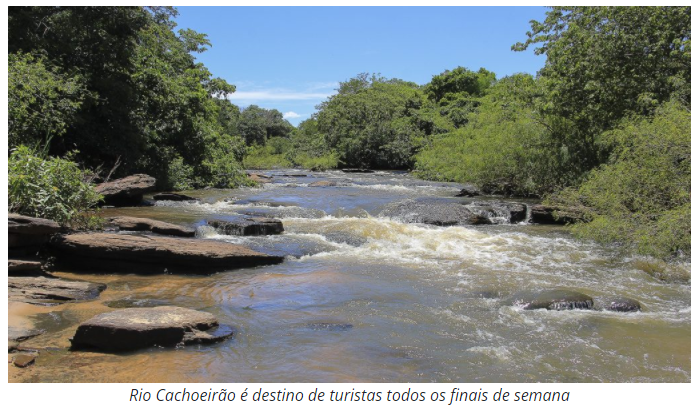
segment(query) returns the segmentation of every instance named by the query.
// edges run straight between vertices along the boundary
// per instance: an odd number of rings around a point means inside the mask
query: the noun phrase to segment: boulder
[[[588,310],[593,308],[594,302],[592,298],[585,294],[578,292],[569,290],[557,289],[534,293],[525,292],[516,295],[511,299],[510,303],[523,309],[528,310],[543,309],[560,311],[561,310],[584,309]]]
[[[217,320],[212,314],[180,307],[168,306],[149,308],[126,308],[98,315],[80,325],[71,341],[72,349],[96,349],[102,351],[125,351],[156,346],[165,346],[169,347],[190,344],[212,343],[223,340],[232,336],[234,332],[231,328],[219,325]]]
[[[571,224],[584,220],[584,215],[583,210],[569,207],[557,206],[549,206],[539,204],[541,205],[535,205],[531,207],[530,223],[547,224]]]
[[[181,194],[173,193],[158,193],[153,196],[153,199],[157,201],[198,201],[197,198]]]
[[[34,260],[26,260],[8,259],[8,276],[26,276],[39,275],[44,273],[41,262]]]
[[[641,304],[636,300],[628,298],[622,297],[615,297],[606,308],[611,311],[624,312],[634,312],[641,311]]]
[[[466,206],[481,215],[486,217],[494,223],[499,222],[514,224],[525,220],[527,213],[527,207],[525,204],[519,203],[495,201],[487,201],[483,202],[474,202]]]
[[[64,303],[64,302],[73,301],[94,299],[98,297],[102,291],[106,289],[106,284],[77,281],[70,281],[56,278],[36,277],[8,277],[8,282],[9,300],[37,304]]]
[[[128,206],[139,205],[143,200],[143,194],[151,192],[155,189],[156,179],[150,176],[143,174],[137,174],[120,179],[100,184],[95,187],[95,191],[103,196],[105,204],[117,206]]]
[[[11,250],[25,248],[37,249],[48,241],[51,235],[60,232],[61,228],[59,224],[52,220],[21,215],[12,213],[8,214],[8,246]]]
[[[379,215],[385,217],[394,218],[406,223],[420,223],[441,226],[493,224],[488,217],[474,211],[459,203],[438,201],[430,199],[423,199],[421,200],[407,200],[387,206]]]
[[[456,197],[472,197],[481,195],[481,194],[477,187],[469,185],[461,189],[455,196]]]
[[[208,220],[207,224],[215,228],[219,232],[223,234],[230,235],[244,236],[280,234],[284,231],[282,222],[277,219],[262,217],[256,217],[243,216],[228,220]]]
[[[116,217],[112,217],[108,219],[108,224],[117,227],[121,230],[130,231],[150,231],[158,234],[185,237],[194,237],[196,233],[194,229],[153,219],[121,216]]]
[[[308,187],[332,187],[337,186],[337,183],[336,182],[326,181],[318,181],[309,184]]]
[[[221,271],[237,268],[279,263],[283,261],[283,257],[270,255],[254,251],[246,247],[218,241],[129,234],[95,233],[77,233],[68,235],[56,236],[49,244],[49,250],[56,256],[56,265],[76,269],[96,270],[102,272],[117,272],[121,271],[147,273],[180,272],[186,273],[193,272],[199,273]]]

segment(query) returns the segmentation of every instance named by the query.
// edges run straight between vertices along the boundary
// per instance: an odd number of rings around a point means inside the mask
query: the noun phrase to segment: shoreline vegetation
[[[302,168],[316,171],[343,168],[408,170],[421,179],[474,184],[482,193],[518,197],[540,197],[547,206],[580,210],[583,216],[572,228],[577,236],[668,261],[690,259],[691,238],[691,9],[687,7],[553,7],[542,22],[533,21],[524,41],[511,47],[519,53],[531,48],[548,58],[538,75],[522,74],[500,77],[485,68],[474,71],[460,66],[435,75],[426,85],[364,73],[340,83],[337,93],[318,105],[311,118],[294,127],[276,110],[251,106],[241,109],[226,98],[236,87],[214,75],[194,57],[211,46],[205,34],[176,27],[177,10],[168,7],[13,7],[9,8],[9,212],[50,219],[72,229],[93,229],[101,224],[94,211],[103,199],[91,186],[139,173],[153,176],[160,191],[206,188],[229,188],[258,184],[247,177],[245,169]]]

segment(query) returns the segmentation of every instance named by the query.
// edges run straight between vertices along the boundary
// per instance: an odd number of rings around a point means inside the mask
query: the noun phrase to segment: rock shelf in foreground
[[[150,308],[126,308],[98,315],[80,325],[71,341],[73,349],[94,349],[104,351],[126,351],[155,346],[170,347],[180,345],[210,343],[221,341],[233,335],[233,330],[225,326],[219,326],[217,319],[211,314],[181,307],[167,306]]]
[[[9,300],[24,302],[35,304],[62,303],[70,301],[87,300],[94,299],[98,297],[102,291],[106,289],[106,284],[78,281],[70,281],[56,278],[36,277],[8,277],[8,282]]]
[[[150,273],[165,272],[213,272],[239,268],[279,263],[283,262],[283,257],[270,255],[254,251],[246,247],[223,242],[198,239],[175,238],[145,235],[100,233],[78,233],[54,237],[49,245],[51,251],[56,257],[57,266],[79,269],[96,270],[102,272],[117,272],[121,271]]]

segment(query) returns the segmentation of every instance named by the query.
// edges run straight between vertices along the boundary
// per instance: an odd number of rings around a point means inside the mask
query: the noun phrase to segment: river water
[[[519,223],[462,227],[429,226],[380,217],[387,205],[408,199],[439,198],[448,201],[472,201],[454,198],[459,185],[421,181],[403,173],[347,174],[337,171],[323,173],[294,170],[263,171],[276,177],[265,187],[187,192],[201,199],[198,203],[159,202],[153,207],[105,209],[103,214],[147,217],[198,227],[208,219],[247,213],[281,218],[286,232],[278,236],[232,237],[200,227],[198,235],[287,256],[283,264],[224,272],[212,275],[102,275],[55,273],[60,277],[106,283],[108,287],[97,301],[49,306],[10,303],[10,324],[30,322],[48,332],[24,343],[42,350],[36,364],[24,370],[10,368],[10,381],[61,382],[652,382],[690,382],[691,288],[688,278],[689,264],[666,268],[673,281],[661,281],[647,273],[654,262],[573,238],[565,227]],[[69,341],[79,323],[113,307],[176,305],[210,312],[238,331],[233,339],[214,345],[167,349],[156,348],[123,354],[68,351]],[[563,288],[591,295],[599,308],[614,297],[628,297],[641,301],[643,312],[623,313],[600,309],[563,311],[523,310],[507,303],[513,293]],[[308,187],[315,181],[336,181],[335,187]],[[308,176],[280,176],[300,173]]]

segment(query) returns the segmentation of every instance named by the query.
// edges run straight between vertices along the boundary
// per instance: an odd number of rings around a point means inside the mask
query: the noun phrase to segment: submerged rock
[[[13,365],[20,368],[24,368],[30,365],[32,365],[35,361],[37,356],[36,355],[28,354],[18,354],[14,356],[13,361]]]
[[[210,343],[221,341],[232,336],[234,332],[231,328],[219,325],[217,320],[212,314],[180,307],[167,306],[150,308],[128,308],[101,314],[79,325],[74,336],[71,340],[72,348],[77,349],[95,349],[103,351],[125,351],[156,346],[170,347],[180,345]]]
[[[257,217],[242,216],[236,217],[229,220],[208,220],[207,224],[223,234],[230,235],[245,236],[281,234],[284,230],[282,222],[277,219],[262,217]]]
[[[622,297],[615,297],[606,308],[611,311],[624,312],[634,312],[641,311],[641,304],[636,300],[628,298]]]
[[[8,282],[9,300],[35,304],[62,303],[70,301],[96,299],[102,291],[106,289],[106,285],[104,284],[79,281],[69,281],[56,278],[34,277],[8,277]]]
[[[223,242],[199,239],[190,239],[143,235],[99,233],[76,233],[57,237],[49,244],[50,250],[56,257],[56,265],[77,269],[96,270],[102,272],[116,272],[121,271],[146,273],[169,272],[214,272],[237,268],[279,263],[283,261],[283,257],[270,255],[252,250],[246,247]]]
[[[95,187],[95,191],[103,196],[105,204],[117,206],[130,206],[139,205],[143,200],[143,194],[151,192],[155,189],[156,179],[145,174],[136,174],[124,178],[100,184]]]
[[[308,187],[332,187],[337,186],[337,183],[336,182],[328,181],[318,181],[316,182],[315,182],[308,184]]]
[[[593,308],[594,302],[591,296],[575,291],[559,289],[561,290],[552,290],[535,293],[530,293],[526,292],[515,295],[511,300],[511,304],[522,308],[526,310],[545,309],[550,310],[563,310],[582,309],[589,310]]]
[[[374,173],[374,170],[369,169],[357,168],[348,168],[340,170],[345,173]]]
[[[157,201],[198,201],[197,198],[181,194],[166,192],[168,193],[160,193],[153,195],[153,199]]]
[[[353,325],[348,323],[324,322],[316,322],[307,324],[307,327],[312,330],[338,331],[348,331],[353,328]]]
[[[183,237],[194,237],[196,233],[194,229],[153,219],[119,216],[120,217],[109,217],[108,224],[118,227],[120,230],[131,231],[150,231],[159,234]]]

